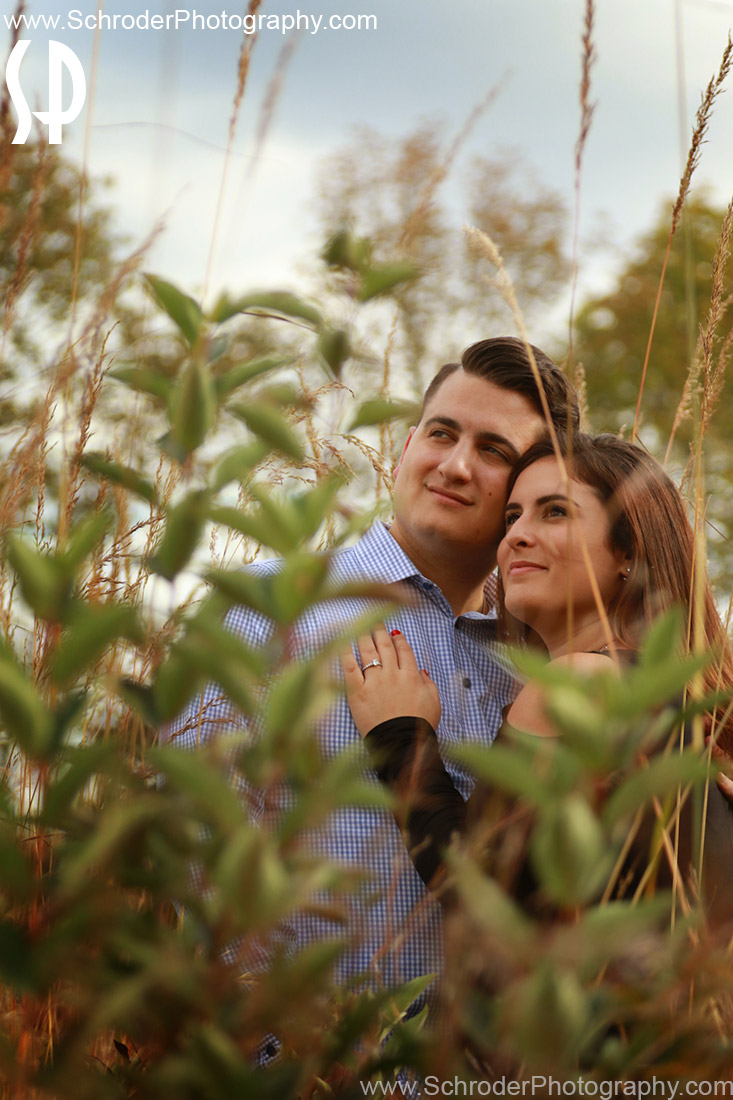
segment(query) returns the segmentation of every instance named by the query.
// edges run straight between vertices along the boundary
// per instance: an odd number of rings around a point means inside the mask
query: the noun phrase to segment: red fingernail
[[[427,676],[429,676],[428,670],[426,669],[422,669],[422,672]]]
[[[394,629],[390,632],[391,636],[393,636],[400,635],[401,633],[398,629]]]

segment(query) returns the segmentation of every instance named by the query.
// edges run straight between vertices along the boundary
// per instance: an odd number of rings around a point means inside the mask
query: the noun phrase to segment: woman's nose
[[[509,546],[516,547],[533,544],[534,538],[532,534],[531,524],[522,517],[515,520],[507,530],[505,537]]]

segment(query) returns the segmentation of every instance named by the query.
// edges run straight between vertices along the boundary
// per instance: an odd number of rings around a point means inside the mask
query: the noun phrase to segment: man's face
[[[545,422],[527,398],[459,369],[444,381],[426,407],[420,424],[411,429],[395,473],[393,536],[408,553],[454,555],[458,564],[463,556],[486,555],[487,573],[494,563],[496,548],[504,533],[504,509],[509,474],[514,461],[544,432]]]

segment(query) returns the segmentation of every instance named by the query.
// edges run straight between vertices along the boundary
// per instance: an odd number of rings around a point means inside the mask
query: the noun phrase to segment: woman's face
[[[629,563],[622,551],[611,550],[609,517],[606,508],[592,487],[574,479],[565,486],[558,462],[552,456],[536,461],[519,475],[506,506],[506,532],[497,552],[507,610],[518,619],[534,628],[548,643],[551,636],[567,630],[567,610],[571,605],[574,631],[590,627],[600,619],[582,546],[584,540],[604,607],[608,606],[624,581]]]

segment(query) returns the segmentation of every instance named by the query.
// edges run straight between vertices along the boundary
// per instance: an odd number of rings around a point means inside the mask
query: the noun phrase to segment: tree
[[[12,370],[14,357],[38,361],[47,326],[68,320],[74,299],[82,304],[95,290],[100,290],[111,277],[122,239],[112,230],[110,211],[92,199],[80,172],[54,148],[31,144],[12,146],[9,141],[3,143],[2,169],[0,175],[0,291],[4,304],[3,330],[7,337],[5,368]],[[80,206],[83,187],[87,200]]]
[[[732,530],[727,500],[733,467],[733,413],[729,403],[719,400],[729,346],[732,321],[733,266],[725,256],[721,266],[720,313],[707,368],[699,333],[706,327],[712,292],[714,258],[718,249],[724,215],[703,193],[688,199],[684,223],[674,236],[662,293],[641,406],[641,438],[662,458],[674,429],[674,440],[669,456],[673,476],[684,470],[699,433],[703,429],[708,495],[707,515],[713,575],[718,583],[727,584],[733,574],[733,554],[729,548]],[[632,256],[621,269],[611,290],[586,302],[577,314],[575,356],[585,369],[588,399],[595,427],[629,431],[633,425],[645,354],[669,230],[669,208],[666,204],[653,228],[639,239]],[[706,423],[700,428],[703,403]]]
[[[326,238],[345,226],[371,240],[375,261],[388,262],[407,255],[419,268],[421,277],[401,287],[394,295],[397,306],[397,348],[410,375],[414,397],[419,395],[426,379],[445,356],[480,336],[515,330],[509,307],[488,280],[494,275],[488,262],[469,254],[461,228],[466,221],[492,236],[514,281],[521,307],[530,320],[563,289],[570,269],[565,243],[567,212],[560,196],[542,183],[514,149],[502,149],[492,158],[475,157],[464,176],[462,193],[445,199],[441,190],[457,154],[456,148],[446,151],[441,125],[431,120],[401,138],[389,138],[366,126],[357,130],[351,142],[325,160],[317,188],[316,213]],[[380,329],[380,343],[384,345],[385,326]]]

